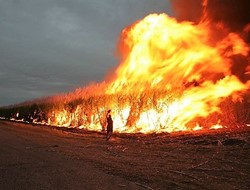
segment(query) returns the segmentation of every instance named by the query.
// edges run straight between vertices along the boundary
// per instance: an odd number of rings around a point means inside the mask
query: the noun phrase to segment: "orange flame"
[[[190,22],[179,22],[165,14],[151,14],[132,26],[123,30],[121,37],[122,44],[121,48],[122,62],[115,72],[115,78],[108,83],[103,83],[98,86],[91,86],[75,92],[77,99],[81,99],[84,93],[86,105],[78,104],[75,109],[70,111],[65,109],[58,111],[54,111],[50,119],[49,123],[54,125],[67,126],[80,126],[80,128],[91,130],[103,130],[105,126],[105,113],[107,109],[112,109],[112,113],[114,122],[114,131],[121,132],[137,132],[148,133],[155,132],[192,131],[204,129],[197,118],[206,118],[215,113],[221,114],[220,103],[228,97],[233,97],[234,100],[238,98],[238,94],[249,89],[250,82],[243,83],[231,71],[233,56],[249,56],[249,47],[241,38],[237,33],[228,33],[222,38],[214,40],[213,36],[215,33],[209,23],[207,15],[203,17],[203,21],[196,25]],[[218,129],[224,127],[219,123],[219,119],[210,123],[207,129]],[[245,72],[249,74],[249,66]],[[224,26],[219,25],[218,30]],[[207,1],[204,1],[204,8]]]
[[[165,14],[151,14],[130,28],[123,30],[122,35],[122,39],[124,43],[122,48],[124,60],[116,71],[116,79],[110,83],[106,91],[107,94],[115,94],[119,93],[128,94],[139,93],[143,94],[147,90],[156,91],[160,89],[167,90],[165,96],[157,98],[155,105],[141,111],[137,120],[131,128],[125,127],[126,123],[120,121],[120,116],[116,113],[117,122],[115,122],[116,130],[121,131],[126,130],[135,132],[161,132],[165,131],[169,132],[183,130],[188,130],[187,124],[197,117],[206,117],[215,112],[220,112],[218,105],[225,98],[236,93],[247,89],[248,85],[244,84],[235,76],[231,72],[231,56],[236,55],[247,56],[249,51],[247,44],[236,33],[230,33],[214,45],[209,41],[211,37],[211,32],[208,25],[203,23],[196,25],[189,22],[183,22],[179,23],[174,19]],[[171,100],[169,100],[169,93],[175,92],[177,88],[180,94]],[[128,119],[132,107],[128,106],[123,111]],[[192,126],[194,130],[196,126]]]

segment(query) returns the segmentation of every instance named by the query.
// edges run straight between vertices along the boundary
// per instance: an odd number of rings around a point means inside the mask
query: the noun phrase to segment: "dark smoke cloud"
[[[214,22],[221,22],[225,24],[226,26],[232,30],[237,31],[242,30],[249,22],[250,24],[250,14],[249,10],[250,6],[250,1],[248,0],[208,0],[207,11],[209,18]],[[181,21],[186,20],[196,22],[198,22],[202,16],[202,0],[171,0],[172,6],[174,10],[176,18]]]
[[[248,0],[209,0],[208,7],[208,14],[210,18],[211,18],[213,22],[222,22],[230,31],[240,33],[242,34],[242,36],[247,43],[250,43],[250,31],[248,26],[250,23],[250,14],[249,10],[250,6],[250,1]]]
[[[172,7],[176,18],[180,21],[186,21],[199,22],[200,19],[202,15],[202,1],[196,0],[171,0]]]
[[[225,25],[233,30],[237,31],[238,30],[242,30],[249,22],[250,24],[250,14],[249,10],[250,6],[250,1],[248,0],[209,0],[208,7],[208,12],[210,17],[216,22],[223,22]]]

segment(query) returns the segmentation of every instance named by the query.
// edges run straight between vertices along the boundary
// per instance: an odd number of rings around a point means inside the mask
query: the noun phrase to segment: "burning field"
[[[0,108],[0,151],[6,153],[0,157],[1,175],[4,189],[14,189],[19,186],[37,189],[81,189],[89,187],[89,189],[172,189],[249,189],[249,164],[250,98],[250,31],[249,0],[211,0],[171,0],[175,13],[175,18],[165,14],[151,14],[139,20],[122,30],[117,47],[119,63],[110,76],[102,82],[92,84],[69,93],[46,97]],[[112,110],[112,116],[114,124],[114,133],[109,141],[105,141],[104,134],[107,125],[106,116],[108,110]],[[34,125],[6,121],[2,120],[11,120],[29,123]]]
[[[172,1],[176,11],[177,18],[171,17],[164,13],[160,14],[151,14],[127,27],[122,31],[118,45],[120,63],[115,70],[112,76],[100,83],[77,89],[71,93],[38,99],[12,106],[1,108],[0,116],[4,118],[56,126],[70,127],[98,131],[106,130],[106,112],[111,108],[114,121],[114,131],[120,133],[157,133],[183,131],[193,131],[200,130],[205,132],[219,128],[230,129],[245,127],[249,120],[250,104],[249,92],[250,86],[249,41],[250,23],[248,18],[239,23],[235,26],[231,25],[232,21],[227,19],[227,13],[222,17],[212,11],[215,6],[220,7],[213,1],[203,0],[189,5],[199,4],[198,12],[193,11],[196,15],[194,20],[185,18],[193,15],[185,14],[183,10],[177,7],[189,6],[183,1]]]

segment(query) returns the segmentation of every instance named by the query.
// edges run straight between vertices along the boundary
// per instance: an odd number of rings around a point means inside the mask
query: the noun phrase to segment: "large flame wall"
[[[238,68],[243,64],[249,64],[249,45],[242,39],[242,35],[231,32],[221,23],[211,23],[207,16],[203,16],[202,21],[197,24],[190,22],[179,22],[165,14],[151,14],[122,31],[120,43],[121,63],[115,72],[112,80],[77,90],[69,94],[41,100],[35,103],[36,107],[32,114],[32,121],[37,122],[35,115],[44,114],[43,121],[51,125],[68,126],[75,126],[92,130],[104,130],[106,124],[105,117],[107,109],[111,109],[114,122],[114,130],[118,132],[168,132],[225,127],[228,123],[224,113],[233,112],[235,102],[243,100],[242,95],[248,91],[250,86],[249,75],[250,68],[244,66],[240,74],[246,76],[244,81],[233,70],[236,63]],[[17,108],[15,112],[21,112]]]

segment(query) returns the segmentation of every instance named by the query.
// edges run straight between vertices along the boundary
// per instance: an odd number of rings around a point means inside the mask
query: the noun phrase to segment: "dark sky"
[[[114,67],[119,64],[115,57],[115,50],[118,38],[120,33],[123,28],[142,18],[150,13],[160,13],[164,12],[171,15],[172,13],[168,0],[0,0],[0,106],[18,103],[36,98],[72,91],[76,88],[82,87],[93,81],[102,81],[108,72]]]

